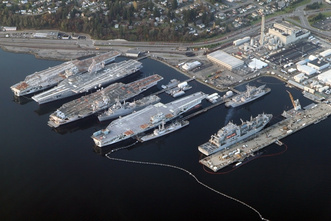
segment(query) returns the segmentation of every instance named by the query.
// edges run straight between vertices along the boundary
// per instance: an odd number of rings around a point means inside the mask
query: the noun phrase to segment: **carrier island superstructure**
[[[152,129],[177,117],[186,112],[200,103],[207,95],[201,92],[198,92],[193,94],[166,104],[160,103],[148,106],[146,108],[113,121],[104,129],[96,132],[91,136],[97,146],[102,147],[116,143],[127,139],[135,136],[148,130]]]
[[[82,60],[76,60],[68,61],[50,68],[32,74],[27,76],[24,81],[22,81],[10,87],[13,92],[15,96],[22,96],[45,90],[55,86],[60,82],[70,76],[88,71],[96,71],[91,69],[91,65],[101,68],[102,64],[106,65],[114,61],[116,57],[121,54],[117,51],[112,51]]]
[[[264,127],[272,118],[272,114],[260,114],[256,117],[250,119],[250,121],[243,122],[243,120],[241,125],[237,125],[231,122],[230,122],[225,126],[219,130],[216,134],[212,135],[209,141],[199,146],[198,148],[200,152],[208,156],[209,155],[217,152],[228,147],[255,134],[264,128]]]
[[[114,63],[109,65],[105,68],[101,70],[90,73],[88,72],[78,75],[71,76],[61,82],[55,87],[51,89],[36,95],[31,98],[40,104],[46,103],[87,92],[91,90],[96,89],[120,79],[128,76],[138,71],[142,68],[142,63],[138,61],[134,60],[128,60],[117,63]]]
[[[119,83],[115,83],[99,91],[93,93],[74,100],[64,104],[58,109],[50,115],[48,125],[52,127],[58,127],[58,126],[72,122],[102,111],[114,104],[115,104],[117,100],[124,101],[129,99],[156,85],[160,81],[163,79],[160,75],[155,74],[139,80],[138,80],[128,84]]]

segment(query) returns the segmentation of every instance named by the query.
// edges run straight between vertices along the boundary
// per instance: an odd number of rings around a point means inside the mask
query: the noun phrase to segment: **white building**
[[[16,31],[17,29],[17,27],[12,27],[4,26],[3,29],[5,31]]]
[[[207,55],[207,58],[211,61],[228,69],[228,70],[232,70],[237,69],[243,66],[244,65],[244,61],[241,60],[221,50],[217,50],[217,51],[211,53]]]
[[[316,73],[316,69],[313,68],[306,65],[297,65],[297,70],[309,76]]]
[[[306,79],[306,77],[304,73],[300,73],[296,75],[292,78],[297,82],[300,83],[304,80]]]
[[[319,54],[320,56],[325,57],[329,57],[327,56],[331,55],[331,49],[328,49],[324,51]]]
[[[251,62],[248,64],[248,68],[249,67],[253,70],[258,70],[268,66],[268,64],[258,59],[254,58],[253,58]]]
[[[331,70],[327,70],[329,71],[324,72],[321,74],[320,74],[317,76],[318,80],[324,84],[331,85]]]
[[[307,66],[308,64],[308,66],[313,68],[319,71],[320,71],[328,67],[329,67],[329,63],[324,61],[320,61],[319,59],[315,59],[315,60],[308,62]]]
[[[193,69],[198,67],[202,65],[201,64],[199,61],[196,61],[192,62],[188,62],[183,65],[182,68],[183,69],[187,71],[193,70]]]
[[[269,28],[268,33],[271,35],[275,36],[281,41],[283,45],[287,45],[301,39],[306,38],[310,35],[310,32],[309,31],[305,29],[301,29],[298,27],[291,24],[287,22],[284,22],[280,23],[274,23],[273,28]]]

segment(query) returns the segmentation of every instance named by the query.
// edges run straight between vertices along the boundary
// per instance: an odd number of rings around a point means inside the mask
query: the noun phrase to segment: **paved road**
[[[231,42],[236,39],[248,36],[254,36],[259,34],[260,30],[260,24],[256,24],[256,25],[238,30],[240,31],[233,32],[226,36],[211,40],[207,40],[199,42],[189,43],[181,43],[175,42],[171,43],[167,42],[134,42],[123,40],[93,40],[89,39],[83,40],[69,40],[47,39],[39,40],[41,39],[13,38],[4,38],[5,33],[2,33],[1,37],[0,45],[7,46],[15,46],[35,48],[52,49],[71,49],[94,50],[98,48],[107,50],[119,47],[131,48],[140,47],[138,49],[153,52],[158,51],[172,53],[179,47],[204,47],[211,44]],[[289,20],[299,25],[324,38],[331,39],[331,31],[323,31],[310,26],[306,16],[319,13],[321,10],[304,11],[305,5],[299,7],[292,13],[280,16],[279,18],[286,17],[286,20]],[[275,17],[267,19],[266,23],[273,23],[276,19]],[[300,18],[300,23],[290,18],[291,17],[296,16]],[[314,0],[311,2],[319,2],[318,0]]]

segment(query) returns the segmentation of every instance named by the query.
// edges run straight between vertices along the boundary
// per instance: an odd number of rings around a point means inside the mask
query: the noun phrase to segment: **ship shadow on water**
[[[29,96],[28,95],[26,96],[19,96],[21,97],[13,95],[13,101],[18,104],[23,105],[24,105],[34,100],[32,98],[33,95]]]
[[[80,130],[84,130],[89,129],[92,127],[100,124],[96,116],[93,115],[82,119],[80,119],[80,120],[68,123],[69,124],[62,125],[56,128],[52,128],[53,131],[59,134],[63,135],[68,133],[72,133]],[[105,126],[106,128],[106,125]]]

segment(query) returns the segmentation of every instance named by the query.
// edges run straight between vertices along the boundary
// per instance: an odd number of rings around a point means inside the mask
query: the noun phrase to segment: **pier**
[[[299,111],[293,116],[275,124],[265,129],[251,137],[235,144],[212,155],[198,161],[215,172],[227,166],[236,162],[242,162],[246,157],[253,156],[255,152],[273,143],[281,144],[280,139],[281,139],[302,129],[314,123],[317,123],[327,118],[331,113],[331,107],[329,104],[322,103],[313,105],[307,110]]]

